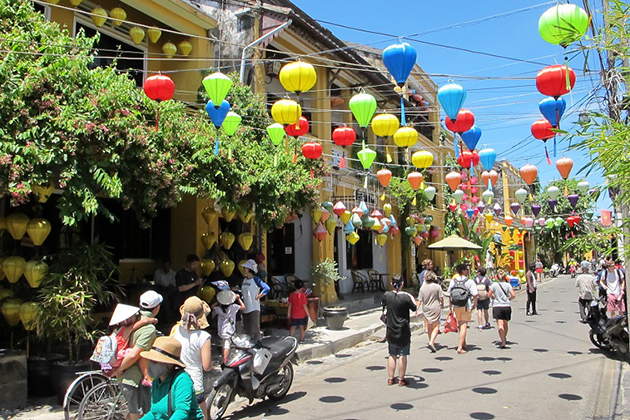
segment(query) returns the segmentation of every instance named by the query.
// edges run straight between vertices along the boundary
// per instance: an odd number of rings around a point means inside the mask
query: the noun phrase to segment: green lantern
[[[276,146],[280,145],[284,139],[286,134],[285,130],[282,124],[274,123],[267,127],[266,129],[273,144]]]
[[[232,85],[232,80],[227,76],[219,72],[217,72],[212,74],[205,77],[202,82],[209,96],[211,101],[215,104],[221,104],[227,95]]]
[[[349,102],[349,106],[360,127],[364,129],[368,126],[377,108],[377,104],[376,100],[371,94],[361,93],[353,96]]]
[[[539,32],[542,38],[547,42],[565,47],[573,42],[578,41],[587,31],[589,24],[589,17],[586,11],[576,5],[570,4],[561,4],[550,8],[539,18]]]
[[[242,120],[242,117],[235,113],[230,111],[227,115],[224,121],[222,126],[225,133],[229,136],[234,135],[238,129]]]
[[[360,161],[364,169],[367,170],[370,168],[373,162],[376,157],[376,152],[369,148],[364,146],[362,150],[360,150],[357,154]]]
[[[525,201],[528,194],[526,189],[521,188],[514,192],[515,197],[519,203],[523,204]]]
[[[461,203],[463,199],[464,193],[462,190],[458,189],[452,195],[456,203],[459,204]]]
[[[365,217],[365,215],[362,219],[362,226],[367,229],[369,229],[373,227],[376,219],[369,216]]]

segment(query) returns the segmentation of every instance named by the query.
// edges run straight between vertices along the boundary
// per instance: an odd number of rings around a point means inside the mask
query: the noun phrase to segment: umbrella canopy
[[[456,235],[452,235],[448,237],[431,245],[428,246],[428,249],[449,250],[478,250],[482,249],[482,247],[464,239]]]

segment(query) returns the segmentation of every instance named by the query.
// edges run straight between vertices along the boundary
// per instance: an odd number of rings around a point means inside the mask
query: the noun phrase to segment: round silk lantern
[[[537,167],[531,164],[527,164],[520,168],[520,174],[522,178],[526,183],[528,185],[532,185],[534,182],[537,176]]]
[[[453,171],[453,172],[448,173],[445,178],[448,185],[451,190],[456,191],[462,179],[461,173],[457,172]]]
[[[180,51],[182,56],[187,56],[191,53],[193,48],[192,44],[188,41],[181,41],[177,46],[178,50]]]
[[[27,231],[29,236],[33,242],[37,246],[41,246],[50,233],[52,228],[50,223],[48,220],[41,218],[34,218],[29,221],[27,225]]]
[[[91,11],[91,16],[90,16],[95,26],[100,27],[104,25],[107,20],[108,16],[108,12],[104,9],[102,7],[98,6]]]
[[[220,234],[219,239],[223,248],[229,250],[232,246],[235,240],[235,235],[230,232],[224,232]]]
[[[371,124],[374,134],[380,137],[388,137],[394,135],[400,126],[400,121],[395,115],[386,113],[377,115],[373,118]]]
[[[177,46],[171,42],[169,41],[162,46],[162,51],[165,56],[170,59],[171,58],[177,53]]]
[[[588,191],[590,187],[590,183],[588,181],[584,180],[585,181],[580,181],[577,185],[578,190],[583,194],[586,194]]]
[[[353,95],[349,102],[349,106],[356,120],[361,128],[366,128],[369,124],[377,108],[377,104],[376,100],[372,95],[364,93]]]
[[[251,247],[254,239],[252,233],[246,232],[247,233],[243,233],[239,234],[237,239],[239,244],[244,251],[248,251]]]
[[[149,77],[144,81],[143,89],[146,95],[151,99],[159,102],[171,99],[174,93],[175,87],[173,80],[169,77],[161,74],[157,74]]]
[[[127,14],[124,9],[123,9],[119,7],[115,7],[110,11],[110,15],[112,19],[115,26],[121,26],[127,18]],[[78,0],[71,0],[71,3],[76,1]],[[83,2],[82,1],[82,0],[77,2],[79,3]],[[73,4],[76,6],[79,4]]]
[[[222,208],[222,215],[225,221],[229,223],[233,220],[236,215],[235,211],[231,206],[227,205]]]
[[[550,8],[542,14],[539,20],[538,27],[540,36],[547,42],[552,44],[559,45],[565,48],[570,44],[579,40],[587,32],[590,21],[588,14],[581,8],[576,5],[570,4],[559,4]]]
[[[547,119],[541,119],[534,122],[531,127],[531,132],[533,136],[537,139],[542,140],[547,140],[552,138],[557,134],[553,130],[553,126]]]
[[[203,233],[201,236],[201,242],[205,249],[208,251],[212,248],[217,241],[217,236],[215,233],[211,232],[209,233]]]
[[[322,154],[323,150],[321,144],[314,142],[310,142],[304,143],[302,147],[302,152],[304,156],[308,159],[315,159],[319,158]]]
[[[286,129],[285,129],[288,135],[296,138],[304,135],[308,133],[310,126],[308,120],[302,115],[299,119],[299,123],[287,125]]]
[[[381,185],[385,188],[387,187],[390,181],[392,176],[392,172],[390,170],[386,169],[382,169],[378,171],[377,172],[377,177]]]
[[[34,330],[36,326],[36,320],[37,316],[38,304],[34,302],[25,302],[20,305],[19,317],[26,331],[30,331]]]
[[[428,168],[433,164],[434,158],[433,154],[428,151],[418,151],[413,153],[412,158],[412,164],[416,167],[422,169]]]
[[[155,27],[153,27],[146,30],[149,38],[152,43],[157,43],[161,36],[162,32],[159,28]]]
[[[285,138],[286,132],[283,125],[278,123],[270,124],[266,129],[273,144],[276,146],[280,145]]]
[[[212,272],[213,272],[215,268],[215,264],[214,260],[210,259],[204,259],[200,261],[200,265],[201,273],[205,276],[210,276]]]
[[[3,316],[9,325],[9,326],[14,327],[20,322],[20,309],[22,302],[22,300],[15,298],[10,298],[5,301],[0,308]]]
[[[229,277],[232,273],[235,267],[235,263],[233,261],[229,260],[223,260],[220,265],[220,269],[221,271],[225,277]]]
[[[562,157],[556,161],[556,166],[558,171],[562,177],[562,178],[566,180],[569,176],[573,166],[573,160],[567,157]]]
[[[43,203],[47,202],[51,195],[54,190],[54,184],[51,180],[48,184],[31,185],[32,192],[38,197],[38,203]]]
[[[220,72],[216,72],[205,77],[202,81],[202,83],[208,95],[210,100],[215,104],[221,104],[225,99],[233,83],[231,79],[226,75]]]
[[[488,171],[484,171],[482,174],[482,180],[485,185],[488,186],[492,185],[496,185],[496,184],[498,180],[498,174],[495,170],[492,170]]]
[[[2,262],[2,269],[7,278],[10,283],[16,283],[24,273],[26,266],[26,262],[23,257],[14,256],[5,258]]]
[[[494,197],[494,192],[489,190],[487,190],[482,193],[482,198],[485,202],[490,203]]]
[[[418,137],[418,131],[411,127],[400,127],[393,135],[394,142],[397,146],[402,147],[410,147],[416,144]]]
[[[287,91],[294,92],[299,95],[302,92],[309,91],[315,85],[317,78],[315,69],[312,64],[300,61],[285,64],[281,69],[279,75],[279,79],[282,85]]]
[[[332,138],[335,144],[343,147],[352,145],[356,139],[356,134],[355,130],[350,127],[345,126],[339,127],[334,130],[332,134]]]
[[[407,177],[409,183],[414,191],[417,191],[423,181],[423,177],[421,173],[417,172],[413,172],[409,173]]]
[[[6,217],[7,229],[10,235],[16,240],[21,240],[26,232],[29,219],[25,214],[19,213],[13,213]]]
[[[407,43],[403,43],[401,42],[387,47],[383,52],[382,56],[383,62],[386,67],[395,80],[397,85],[400,87],[404,86],[408,77],[416,63],[417,53],[415,49]]]
[[[243,118],[234,112],[230,111],[227,114],[223,122],[222,127],[225,133],[229,136],[234,135],[238,129]]]
[[[272,107],[271,111],[272,117],[277,123],[284,124],[293,124],[298,123],[299,119],[302,115],[302,111],[301,107],[297,102],[290,99],[282,99],[275,102]]]
[[[458,114],[466,98],[466,92],[462,86],[454,83],[448,83],[438,89],[437,98],[448,117],[452,120],[456,120],[458,118]]]
[[[386,218],[388,218],[391,216],[392,210],[392,205],[389,203],[387,203],[383,205],[383,211]],[[391,224],[391,219],[390,222]]]
[[[463,133],[471,129],[474,124],[475,120],[474,115],[470,110],[466,109],[460,109],[460,111],[458,112],[456,120],[452,120],[449,116],[446,117],[445,122],[447,129],[450,131],[458,133]]]
[[[455,190],[452,195],[456,203],[459,204],[462,202],[464,196],[464,192],[461,190]]]
[[[570,68],[564,65],[559,64],[546,67],[539,72],[536,77],[536,86],[540,93],[546,96],[550,96],[557,98],[571,91],[575,83],[576,77],[575,72]],[[567,68],[568,70],[568,78],[567,75]]]
[[[42,261],[38,260],[32,260],[27,262],[25,266],[24,275],[31,288],[38,288],[43,280],[49,269],[48,265]]]
[[[212,207],[208,206],[203,209],[201,213],[202,217],[207,224],[210,225],[216,220],[218,214],[217,214],[216,210]]]
[[[360,238],[360,237],[356,232],[352,232],[346,236],[347,241],[352,245],[356,244]]]

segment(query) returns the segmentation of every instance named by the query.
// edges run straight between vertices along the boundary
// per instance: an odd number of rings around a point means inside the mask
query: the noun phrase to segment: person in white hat
[[[140,307],[146,310],[151,312],[155,312],[155,316],[159,311],[159,307],[163,301],[163,296],[153,290],[149,290],[140,296]],[[156,307],[158,309],[156,312]]]
[[[254,276],[257,272],[257,264],[253,259],[249,259],[242,265],[245,276],[242,283],[241,289],[245,306],[243,313],[243,320],[245,333],[249,335],[255,340],[260,340],[261,335],[260,328],[260,299],[267,294],[270,290],[269,286],[258,277]]]
[[[239,296],[231,290],[223,290],[217,296],[217,302],[213,305],[213,309],[218,317],[218,333],[223,343],[223,360],[226,364],[231,346],[232,338],[236,331],[236,317],[239,310],[245,310],[245,305]]]

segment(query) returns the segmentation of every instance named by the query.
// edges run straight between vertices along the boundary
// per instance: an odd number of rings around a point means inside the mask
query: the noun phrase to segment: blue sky
[[[391,0],[386,2],[370,0],[294,0],[295,4],[316,19],[367,30],[402,36],[417,34],[413,39],[535,62],[526,63],[407,41],[418,51],[418,63],[428,74],[449,74],[468,91],[465,106],[475,113],[476,123],[484,132],[479,145],[491,147],[497,151],[499,160],[505,158],[518,167],[530,162],[538,167],[542,185],[560,177],[555,167],[555,160],[565,155],[574,160],[573,176],[589,161],[578,151],[566,151],[569,142],[559,141],[557,158],[553,158],[553,142],[547,142],[553,165],[546,164],[542,142],[531,137],[530,126],[535,120],[543,118],[538,109],[538,102],[544,98],[536,89],[535,74],[546,65],[564,63],[564,49],[547,43],[538,34],[538,20],[541,14],[556,2],[479,0],[474,1],[448,0],[435,2]],[[599,82],[598,75],[583,76],[584,54],[574,53],[569,65],[579,74],[572,93],[565,96],[567,109],[560,127],[569,131],[583,109],[593,85]],[[384,48],[396,41],[390,37],[345,29],[321,23],[341,39],[380,48]],[[592,187],[604,181],[599,174],[591,174],[588,179]],[[598,205],[606,209],[610,203],[606,193]],[[439,86],[448,82],[445,77],[431,77]],[[598,68],[592,54],[589,60],[594,69]],[[488,18],[481,22],[460,24],[484,18]],[[588,107],[593,109],[598,106],[594,101]]]

